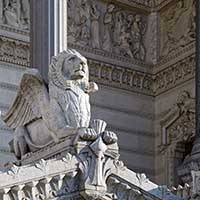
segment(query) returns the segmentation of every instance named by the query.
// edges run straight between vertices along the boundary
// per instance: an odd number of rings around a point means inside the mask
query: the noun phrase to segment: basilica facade
[[[67,16],[67,33],[68,47],[77,50],[87,58],[90,72],[90,80],[99,84],[99,92],[95,95],[91,95],[92,119],[102,118],[109,124],[107,128],[116,132],[119,139],[121,158],[130,169],[140,173],[145,173],[150,179],[159,184],[171,186],[185,183],[189,181],[187,174],[191,166],[186,165],[194,145],[195,135],[195,68],[196,62],[195,57],[196,25],[195,21],[196,13],[196,0],[81,0],[67,0],[68,9]],[[31,29],[31,9],[29,0],[2,0],[0,4],[0,109],[2,114],[6,113],[16,96],[21,78],[25,70],[31,67],[30,54],[31,31],[37,31]],[[0,120],[0,166],[3,171],[5,163],[16,159],[9,149],[9,143],[13,137],[13,131],[4,122]]]

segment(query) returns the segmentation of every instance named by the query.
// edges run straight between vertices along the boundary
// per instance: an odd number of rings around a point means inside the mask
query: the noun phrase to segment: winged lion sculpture
[[[62,138],[74,135],[81,129],[95,135],[93,129],[89,128],[90,116],[91,116],[90,112],[89,93],[97,91],[98,89],[97,85],[93,82],[89,82],[89,75],[87,61],[78,51],[69,49],[52,58],[48,73],[49,81],[48,85],[46,85],[39,73],[36,69],[29,69],[23,74],[19,91],[13,104],[7,113],[2,117],[5,123],[14,130],[14,138],[11,143],[11,147],[18,159],[29,152],[34,152],[52,143],[56,143]]]

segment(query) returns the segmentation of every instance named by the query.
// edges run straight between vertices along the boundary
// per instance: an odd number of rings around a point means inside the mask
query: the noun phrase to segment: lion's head
[[[51,63],[49,69],[49,81],[53,82],[55,85],[64,89],[68,88],[70,83],[70,81],[79,82],[83,82],[87,85],[88,84],[89,76],[87,61],[87,59],[75,50],[71,50],[69,49],[60,53],[56,56],[52,58]]]

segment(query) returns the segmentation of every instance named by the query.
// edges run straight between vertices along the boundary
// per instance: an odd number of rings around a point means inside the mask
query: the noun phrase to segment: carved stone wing
[[[35,119],[37,119],[43,116],[43,111],[47,105],[49,101],[49,97],[47,88],[39,73],[36,69],[28,69],[24,74],[21,81],[19,90],[15,100],[8,112],[4,115],[2,117],[3,120],[10,128],[15,129],[20,126],[22,126],[30,122]]]

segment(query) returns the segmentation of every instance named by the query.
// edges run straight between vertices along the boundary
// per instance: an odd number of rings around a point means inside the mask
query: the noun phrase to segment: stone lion
[[[47,86],[36,69],[31,69],[26,71],[23,76],[20,84],[20,88],[16,98],[13,104],[7,113],[2,117],[6,124],[14,130],[14,138],[10,144],[15,154],[18,159],[29,152],[34,152],[50,144],[59,142],[61,138],[70,137],[77,134],[77,130],[82,129],[93,132],[88,128],[91,114],[90,112],[89,93],[94,92],[98,89],[97,85],[88,81],[89,77],[88,67],[86,58],[81,55],[75,50],[67,50],[52,58],[49,68],[49,82]]]

